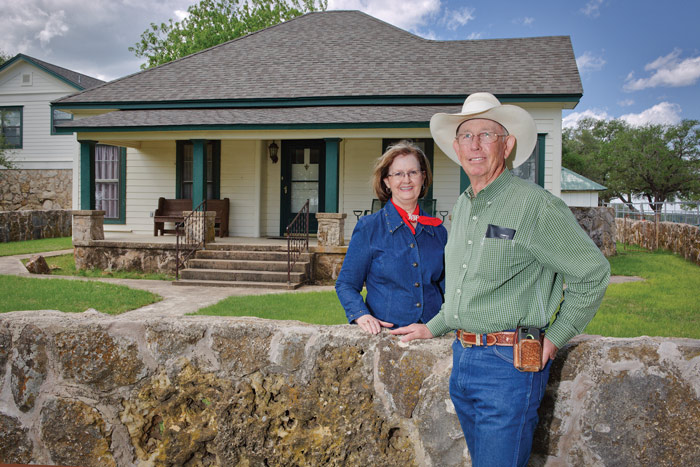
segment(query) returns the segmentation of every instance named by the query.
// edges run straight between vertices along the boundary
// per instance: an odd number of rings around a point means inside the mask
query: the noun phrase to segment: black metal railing
[[[205,200],[180,222],[176,223],[176,279],[179,279],[179,270],[184,267],[187,261],[195,254],[197,250],[205,248],[207,235],[206,210],[207,201]],[[180,240],[184,235],[184,241]]]
[[[288,267],[288,285],[291,285],[291,272],[298,259],[301,255],[302,251],[308,251],[309,239],[309,201],[308,198],[305,204],[295,217],[293,221],[286,227]]]

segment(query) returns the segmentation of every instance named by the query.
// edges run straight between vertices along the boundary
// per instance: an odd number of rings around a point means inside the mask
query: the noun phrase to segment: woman
[[[385,327],[403,326],[418,322],[426,323],[438,312],[443,302],[444,286],[444,264],[443,253],[447,238],[447,231],[438,219],[426,216],[418,207],[418,199],[424,196],[433,180],[428,161],[421,149],[409,142],[402,141],[387,150],[375,164],[372,182],[375,194],[386,205],[376,213],[360,218],[354,230],[343,265],[335,286],[337,294],[350,323],[356,322],[366,333],[377,334]],[[364,283],[367,290],[365,302],[360,295]]]

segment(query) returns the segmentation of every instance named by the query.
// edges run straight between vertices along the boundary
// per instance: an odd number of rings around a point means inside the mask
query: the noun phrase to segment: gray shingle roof
[[[19,54],[0,66],[0,70],[5,67],[19,60],[23,60],[47,71],[48,72],[57,76],[80,90],[93,88],[94,87],[105,83],[105,81],[55,65],[23,54]]]
[[[64,126],[79,130],[86,129],[120,128],[125,129],[132,127],[144,128],[182,126],[194,127],[239,126],[282,126],[307,125],[324,126],[356,124],[400,124],[420,123],[426,126],[433,114],[439,112],[456,113],[461,109],[461,105],[445,105],[425,106],[421,105],[395,106],[390,105],[376,106],[317,106],[266,108],[178,109],[139,110],[124,110],[72,121],[57,123],[57,127]]]
[[[119,79],[102,86],[58,100],[58,104],[81,103],[159,103],[172,102],[370,96],[464,96],[477,91],[488,91],[500,96],[582,96],[582,87],[570,39],[566,36],[486,40],[436,41],[423,39],[360,12],[352,11],[329,11],[312,13],[222,44],[161,66]]]
[[[561,191],[601,191],[606,189],[606,187],[581,175],[563,167],[561,168]]]

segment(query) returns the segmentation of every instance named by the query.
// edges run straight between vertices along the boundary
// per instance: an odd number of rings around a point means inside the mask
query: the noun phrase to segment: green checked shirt
[[[609,263],[586,233],[582,230],[571,211],[563,201],[537,185],[514,176],[506,169],[498,178],[474,196],[471,187],[460,196],[454,208],[451,228],[445,250],[446,284],[445,301],[439,313],[426,324],[435,337],[457,329],[478,333],[487,333],[515,329],[518,325],[544,328],[559,308],[558,315],[546,332],[547,338],[559,348],[575,335],[580,334],[596,313],[608,284],[610,273]]]

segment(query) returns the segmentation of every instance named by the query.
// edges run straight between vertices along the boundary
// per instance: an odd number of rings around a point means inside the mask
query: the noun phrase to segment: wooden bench
[[[188,199],[167,199],[161,196],[158,201],[158,206],[154,214],[154,236],[162,235],[166,233],[175,233],[176,229],[164,229],[165,222],[180,223],[184,221],[183,211],[192,211],[192,200]],[[209,199],[206,206],[207,211],[215,211],[215,229],[219,237],[224,237],[228,236],[229,205],[229,199],[225,198],[221,200]]]

